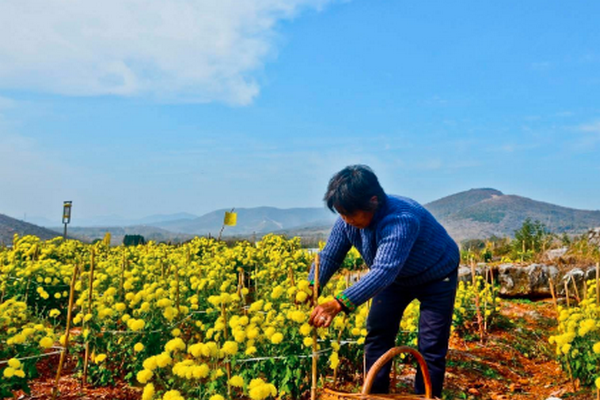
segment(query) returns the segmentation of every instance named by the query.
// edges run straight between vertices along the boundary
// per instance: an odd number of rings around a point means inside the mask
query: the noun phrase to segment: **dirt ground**
[[[544,400],[550,397],[575,400],[591,400],[596,398],[596,393],[589,389],[580,389],[577,381],[572,383],[553,356],[554,349],[548,342],[548,338],[556,328],[556,312],[551,300],[533,302],[525,300],[512,300],[502,302],[501,314],[496,326],[484,335],[484,342],[452,339],[448,359],[445,398],[450,399],[495,400]]]
[[[554,307],[551,301],[510,300],[502,302],[501,314],[493,328],[486,333],[482,343],[477,336],[465,339],[451,338],[444,394],[444,399],[487,400],[545,400],[552,396],[565,400],[593,400],[597,396],[592,390],[579,388],[576,382],[572,382],[554,359],[552,346],[546,341],[556,328]],[[81,380],[72,375],[74,365],[67,363],[64,375],[60,382],[60,394],[57,398],[66,400],[85,399],[110,399],[131,400],[141,398],[141,389],[122,384],[105,388],[80,387]],[[31,384],[31,394],[17,393],[16,399],[50,399],[54,382],[55,367],[58,363],[58,356],[45,358],[39,366],[42,376]],[[397,376],[396,393],[411,393],[414,368],[406,365]]]

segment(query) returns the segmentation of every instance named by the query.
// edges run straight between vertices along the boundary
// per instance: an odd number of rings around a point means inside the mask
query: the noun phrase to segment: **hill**
[[[515,230],[519,229],[526,218],[542,222],[553,232],[559,233],[580,234],[587,232],[592,227],[600,226],[600,211],[590,211],[573,209],[514,195],[506,195],[494,189],[473,189],[452,195],[424,205],[446,228],[455,240],[461,241],[466,239],[485,238],[493,235],[500,236],[512,236]]]
[[[48,229],[29,223],[9,217],[3,214],[0,214],[0,244],[8,245],[12,243],[15,232],[21,236],[30,235],[34,235],[44,240],[52,239],[58,236],[62,236],[62,233],[58,233],[55,231]]]
[[[176,220],[190,220],[198,217],[195,215],[183,212],[171,214],[158,214],[136,219],[126,218],[119,215],[109,215],[89,217],[85,218],[74,216],[72,223],[79,227],[111,227],[118,226],[122,227],[127,226],[152,225],[164,222]],[[60,216],[54,220],[43,217],[35,216],[27,218],[30,222],[40,226],[52,228],[60,224]]]
[[[469,239],[482,239],[495,235],[501,237],[513,235],[515,230],[519,229],[526,218],[540,221],[555,233],[583,234],[591,228],[600,226],[600,211],[590,211],[573,209],[514,195],[506,195],[497,189],[483,188],[460,192],[423,205],[443,224],[453,238],[459,242]],[[294,236],[301,236],[307,244],[326,239],[337,216],[325,208],[303,208],[281,209],[273,207],[237,208],[237,226],[224,228],[223,237],[254,238],[271,232]],[[131,226],[116,225],[105,227],[69,227],[69,234],[87,242],[103,237],[106,232],[111,232],[114,244],[119,244],[125,234],[141,234],[148,240],[179,242],[187,240],[196,235],[218,235],[222,227],[224,212],[230,209],[220,209],[195,218],[190,214],[157,215],[145,218],[150,223]],[[15,232],[22,234],[36,234],[44,239],[59,236],[63,228],[57,227],[55,232],[5,216],[0,214],[0,241],[10,243]]]
[[[495,235],[500,237],[513,236],[515,230],[519,229],[526,218],[542,221],[551,231],[558,233],[583,234],[593,227],[600,226],[600,211],[590,211],[573,209],[514,195],[505,195],[501,191],[490,188],[481,188],[457,193],[424,205],[442,224],[456,241],[460,242],[470,239],[482,239]],[[301,209],[304,213],[298,217],[306,218],[300,225],[293,225],[300,222],[301,218],[286,219],[286,213],[293,210],[283,210],[266,207],[256,209],[246,209],[238,215],[238,226],[234,229],[227,227],[223,235],[247,236],[254,230],[258,235],[270,232],[280,233],[289,236],[300,236],[306,241],[313,241],[326,238],[336,216],[323,208]],[[189,222],[187,229],[193,229],[194,224],[210,220],[212,224],[210,231],[214,233],[220,229],[224,210],[219,210]],[[208,227],[196,225],[198,234]]]
[[[225,228],[224,235],[231,236],[261,234],[294,228],[301,229],[307,227],[321,226],[325,225],[331,227],[336,217],[326,208],[302,208],[282,209],[271,207],[258,207],[256,208],[236,208],[238,225]],[[210,234],[217,236],[223,224],[224,213],[231,209],[221,209],[209,213],[197,218],[190,220],[173,221],[155,224],[153,225],[175,232],[180,232],[198,235],[205,235]]]

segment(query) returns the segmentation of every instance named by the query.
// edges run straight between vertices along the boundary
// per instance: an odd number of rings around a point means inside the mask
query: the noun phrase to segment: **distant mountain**
[[[158,214],[136,219],[130,219],[115,214],[111,215],[91,217],[87,218],[78,218],[76,214],[73,215],[71,225],[79,227],[104,227],[146,225],[151,225],[169,221],[180,220],[182,221],[197,218],[197,216],[189,213],[182,212],[171,214]],[[46,227],[54,227],[58,226],[62,223],[60,215],[55,220],[42,217],[28,217],[29,222]]]
[[[551,231],[559,233],[581,234],[586,232],[591,228],[600,226],[600,211],[578,210],[559,206],[514,195],[505,195],[501,191],[490,188],[470,190],[454,194],[424,205],[442,224],[453,238],[459,242],[469,239],[482,239],[495,235],[500,237],[513,235],[515,230],[519,229],[526,218],[542,221]],[[150,216],[139,220],[127,219],[116,216],[99,218],[95,221],[86,219],[86,223],[98,222],[98,227],[83,227],[75,215],[68,233],[85,240],[101,239],[107,231],[111,232],[115,244],[121,243],[124,234],[141,234],[148,240],[179,242],[197,235],[218,235],[223,223],[224,212],[230,209],[221,209],[198,217],[185,213]],[[282,209],[271,207],[259,207],[255,208],[237,208],[237,226],[224,228],[223,237],[242,237],[251,238],[255,234],[258,239],[264,234],[272,232],[301,237],[313,241],[326,238],[337,216],[324,207],[320,208],[302,208]],[[12,221],[10,230],[4,227],[5,236],[10,242],[16,225]],[[111,227],[107,222],[112,221],[120,222]],[[56,232],[62,232],[62,228],[56,223]],[[11,219],[22,224],[33,226],[22,221]],[[50,235],[57,236],[53,231]]]
[[[473,189],[448,196],[424,205],[438,219],[447,217],[459,211],[475,205],[482,201],[492,199],[499,196],[503,196],[503,193],[495,189],[487,188],[482,189]]]
[[[323,208],[302,208],[282,209],[271,207],[259,207],[255,208],[237,208],[237,225],[232,227],[227,226],[223,234],[229,236],[238,235],[261,234],[293,228],[312,226],[332,225],[336,216],[327,209]],[[193,220],[173,221],[161,223],[153,225],[172,231],[200,235],[211,234],[216,237],[223,226],[224,213],[230,209],[222,209],[204,215]]]
[[[29,223],[43,227],[57,226],[61,224],[61,219],[60,215],[54,220],[43,217],[37,216],[27,216],[24,220],[24,222],[29,222]]]
[[[62,234],[39,226],[0,214],[0,244],[8,245],[13,243],[13,239],[15,232],[21,236],[30,235],[34,235],[44,240],[52,239],[58,236],[62,236]]]
[[[580,210],[559,206],[514,195],[506,195],[496,189],[473,189],[452,195],[424,205],[446,228],[456,241],[477,238],[486,238],[493,235],[500,236],[512,236],[515,230],[519,229],[526,218],[543,222],[549,230],[559,233],[581,234],[593,227],[600,226],[600,211],[592,211]]]
[[[505,195],[501,191],[490,188],[470,190],[454,194],[424,205],[442,224],[456,241],[460,242],[468,239],[487,238],[493,235],[501,237],[514,235],[514,231],[520,228],[526,218],[542,221],[551,231],[559,233],[581,234],[593,227],[600,226],[600,211],[589,211],[572,209],[513,195]],[[336,216],[324,208],[310,208],[285,210],[269,207],[238,209],[238,227],[225,227],[224,236],[247,236],[255,232],[258,236],[268,232],[273,232],[315,240],[319,238],[326,239]],[[209,233],[217,235],[222,225],[224,210],[218,210],[191,221],[177,221],[161,224],[162,228],[201,235]]]

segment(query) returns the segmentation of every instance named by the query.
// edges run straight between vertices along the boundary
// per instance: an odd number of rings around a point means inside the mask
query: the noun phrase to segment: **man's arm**
[[[332,276],[340,267],[346,255],[352,246],[345,232],[345,224],[339,216],[334,225],[324,248],[319,254],[320,265],[319,272],[319,285],[320,291],[325,286]],[[314,271],[315,267],[314,261],[309,274],[308,280],[312,283],[314,282]]]
[[[394,281],[408,257],[419,232],[420,226],[419,222],[415,217],[408,214],[403,214],[386,217],[383,221],[380,230],[381,239],[379,240],[375,258],[369,272],[355,284],[335,297],[344,304],[347,309],[351,311],[374,296],[388,286]]]

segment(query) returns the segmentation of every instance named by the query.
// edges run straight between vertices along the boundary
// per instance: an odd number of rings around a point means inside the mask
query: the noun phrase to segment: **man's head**
[[[329,209],[333,212],[338,212],[345,222],[360,229],[366,228],[370,223],[379,205],[385,202],[386,195],[379,183],[377,177],[370,168],[364,165],[353,165],[345,168],[333,176],[329,182],[327,190],[324,199]]]

